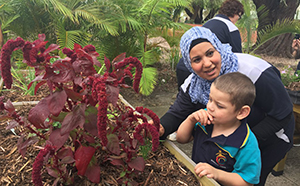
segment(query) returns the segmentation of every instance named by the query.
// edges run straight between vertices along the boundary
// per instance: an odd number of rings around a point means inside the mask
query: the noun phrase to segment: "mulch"
[[[25,157],[22,157],[17,148],[16,145],[19,138],[19,134],[24,130],[21,126],[16,128],[14,131],[6,130],[7,122],[1,122],[0,125],[0,175],[0,184],[8,186],[17,185],[33,185],[31,178],[32,165],[39,151],[42,148],[38,143],[28,148]],[[140,185],[151,185],[155,186],[160,185],[183,185],[187,186],[200,185],[193,173],[174,157],[168,150],[168,149],[161,144],[159,148],[156,152],[151,152],[149,157],[146,161],[146,167],[143,173],[136,174],[135,179]],[[120,175],[120,170],[117,169],[108,162],[104,162],[103,152],[99,151],[97,154],[97,159],[100,163],[101,169],[101,180],[99,184],[92,183],[84,177],[75,176],[75,181],[73,185],[83,185],[87,186],[104,185],[112,186],[117,184],[118,186],[117,179]],[[2,91],[1,94],[10,97],[11,101],[35,101],[45,96],[43,92],[40,92],[39,96],[26,96],[21,94],[19,89],[15,91]],[[44,185],[52,185],[55,179],[46,173],[45,169],[43,169],[43,179]],[[32,106],[22,106],[19,110],[20,114],[26,115]]]

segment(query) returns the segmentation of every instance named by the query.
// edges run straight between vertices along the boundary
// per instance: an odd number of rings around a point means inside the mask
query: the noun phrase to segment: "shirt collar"
[[[241,125],[230,135],[227,137],[223,135],[217,136],[209,139],[207,139],[211,141],[219,144],[222,145],[230,146],[238,148],[242,148],[245,144],[248,138],[250,133],[250,129],[246,122],[246,119],[245,119],[241,121]],[[208,125],[205,127],[207,132],[211,137],[213,126],[213,125]]]
[[[220,17],[226,19],[230,21],[229,17],[225,15],[221,14],[218,14],[214,17]]]

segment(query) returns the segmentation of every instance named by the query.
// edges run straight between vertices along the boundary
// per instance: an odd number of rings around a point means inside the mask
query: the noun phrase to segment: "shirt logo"
[[[225,158],[226,153],[222,153],[222,152],[220,149],[219,152],[215,155],[218,155],[216,157],[216,161],[218,165],[223,166],[226,162],[227,161],[226,156]]]

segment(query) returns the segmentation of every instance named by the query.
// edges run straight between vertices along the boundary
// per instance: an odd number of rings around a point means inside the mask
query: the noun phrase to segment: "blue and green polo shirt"
[[[192,155],[192,159],[195,163],[204,162],[209,164],[216,168],[229,172],[237,173],[247,182],[253,184],[259,183],[260,174],[261,168],[261,156],[257,140],[255,136],[250,129],[244,118],[239,127],[232,134],[227,137],[223,135],[217,136],[212,138],[211,136],[213,128],[213,124],[211,125],[204,126],[199,123],[200,122],[196,123],[193,133],[194,139]]]

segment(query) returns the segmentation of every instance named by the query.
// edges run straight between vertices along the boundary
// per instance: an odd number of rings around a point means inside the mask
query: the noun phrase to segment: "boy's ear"
[[[238,120],[241,120],[245,118],[249,115],[251,110],[250,106],[246,105],[244,105],[239,111],[237,117]]]

